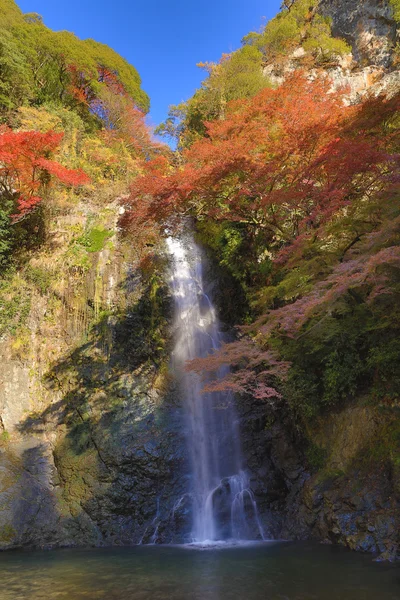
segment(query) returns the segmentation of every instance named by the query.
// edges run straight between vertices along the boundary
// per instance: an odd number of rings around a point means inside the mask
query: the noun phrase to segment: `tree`
[[[243,48],[230,54],[225,54],[218,63],[200,63],[196,65],[206,70],[208,74],[201,87],[189,101],[176,106],[171,106],[168,118],[165,123],[158,127],[157,133],[176,139],[179,148],[188,147],[196,140],[207,134],[206,122],[224,118],[227,103],[233,100],[252,97],[262,89],[270,86],[270,81],[262,72],[262,54],[257,48],[249,46]]]
[[[207,124],[207,137],[198,141],[183,154],[183,166],[171,171],[166,161],[147,164],[147,173],[134,182],[128,206],[130,210],[125,217],[125,224],[142,217],[164,220],[174,213],[186,214],[190,210],[197,218],[210,217],[216,220],[240,223],[247,227],[251,235],[263,230],[265,244],[277,260],[280,256],[284,260],[297,244],[307,238],[317,240],[320,232],[335,214],[357,198],[361,198],[387,185],[389,176],[398,157],[387,155],[384,138],[372,139],[364,132],[358,131],[356,136],[344,132],[346,123],[356,115],[358,108],[343,106],[343,93],[329,94],[329,83],[324,77],[310,82],[304,74],[296,73],[277,89],[265,89],[251,99],[233,102],[228,105],[226,119]]]
[[[42,202],[44,189],[49,185],[51,177],[65,185],[72,186],[78,186],[89,182],[89,178],[81,171],[67,169],[51,157],[58,147],[63,137],[63,133],[17,132],[4,128],[0,132],[0,253],[2,260],[12,246],[12,225],[22,220],[33,211]]]
[[[13,0],[1,0],[0,12],[0,108],[19,107],[27,99],[36,105],[41,105],[48,102],[57,102],[68,106],[79,107],[89,124],[93,121],[89,106],[84,105],[87,98],[97,99],[101,90],[109,84],[109,79],[105,74],[112,74],[123,90],[142,111],[148,111],[149,101],[147,94],[141,89],[141,80],[135,68],[110,48],[91,39],[81,40],[73,34],[67,31],[54,32],[45,26],[40,16],[35,13],[23,14]]]
[[[281,11],[275,18],[268,22],[264,30],[260,33],[252,32],[243,38],[242,43],[258,48],[265,56],[268,61],[277,64],[280,60],[287,61],[287,57],[297,48],[302,47],[318,62],[327,62],[335,60],[352,50],[344,40],[332,36],[330,20],[321,16],[318,12],[318,0],[286,0],[282,3]]]
[[[29,86],[30,78],[29,69],[24,56],[13,37],[8,31],[2,31],[0,39],[0,107],[7,109],[13,108],[22,104],[23,100],[31,97],[31,91]]]
[[[183,216],[191,215],[203,223],[219,224],[242,227],[240,238],[246,240],[246,249],[257,266],[268,256],[269,269],[257,279],[257,309],[259,317],[238,341],[207,358],[196,360],[190,367],[197,371],[218,371],[223,363],[233,368],[228,378],[214,382],[207,389],[229,389],[267,399],[280,398],[276,380],[284,378],[292,342],[292,358],[304,384],[307,351],[301,344],[302,335],[323,330],[308,365],[312,373],[321,373],[318,395],[321,403],[331,404],[348,393],[355,393],[364,373],[362,366],[371,351],[371,365],[377,359],[372,351],[375,342],[361,324],[350,341],[343,372],[348,374],[354,358],[354,376],[348,385],[333,366],[346,345],[347,333],[340,329],[340,316],[344,304],[349,314],[360,303],[366,304],[365,313],[383,297],[386,303],[396,287],[388,273],[400,263],[398,243],[399,220],[398,205],[399,135],[398,120],[400,96],[371,98],[359,106],[345,106],[345,90],[333,94],[325,76],[313,80],[298,71],[277,89],[265,89],[252,98],[233,101],[226,106],[225,118],[206,124],[207,134],[182,153],[182,162],[174,168],[163,156],[148,162],[143,176],[134,182],[122,224],[136,230],[158,222],[161,228],[170,227]],[[331,329],[336,333],[334,353],[322,352],[324,336],[332,335]],[[362,335],[364,355],[358,354],[357,335]],[[365,328],[376,327],[373,316]],[[336,310],[339,314],[338,323],[332,316]],[[359,255],[352,253],[361,247],[364,251]],[[323,326],[325,320],[329,325],[327,332]]]

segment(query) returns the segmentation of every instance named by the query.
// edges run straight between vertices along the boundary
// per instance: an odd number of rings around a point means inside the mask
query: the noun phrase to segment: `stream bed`
[[[130,548],[82,550],[73,549],[37,552],[6,552],[0,554],[0,600],[205,600],[400,600],[400,565],[373,562],[370,555],[353,553],[342,548],[309,543],[287,543],[273,542],[229,547],[206,548],[185,546],[141,546]]]

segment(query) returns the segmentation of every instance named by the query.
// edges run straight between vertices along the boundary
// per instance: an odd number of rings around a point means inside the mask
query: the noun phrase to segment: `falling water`
[[[205,292],[203,282],[201,252],[192,239],[168,238],[168,245],[172,260],[171,284],[176,306],[175,319],[175,345],[173,355],[174,368],[178,374],[185,403],[187,439],[192,471],[193,519],[192,537],[195,542],[222,540],[265,539],[258,516],[256,503],[247,476],[242,467],[241,447],[236,415],[231,396],[227,392],[201,393],[205,383],[197,374],[184,370],[185,361],[204,356],[219,348],[221,341],[218,319],[212,302]],[[225,373],[221,369],[220,378]]]

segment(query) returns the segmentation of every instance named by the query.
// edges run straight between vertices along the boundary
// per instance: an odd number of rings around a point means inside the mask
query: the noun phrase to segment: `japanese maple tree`
[[[372,138],[360,129],[355,136],[349,133],[345,125],[356,117],[358,108],[344,106],[344,91],[331,94],[329,82],[323,77],[310,81],[303,73],[294,73],[280,88],[263,90],[251,99],[234,101],[228,105],[225,119],[207,124],[207,135],[182,154],[182,165],[172,171],[167,159],[149,162],[144,176],[135,181],[124,222],[127,227],[133,222],[155,220],[166,222],[171,215],[191,213],[198,217],[206,216],[216,220],[242,223],[250,230],[263,231],[269,248],[276,256],[300,239],[318,236],[318,231],[341,209],[353,201],[385,186],[397,158],[389,155],[382,139]]]
[[[15,203],[15,213],[13,217],[14,221],[19,220],[33,210],[42,200],[42,194],[45,187],[50,181],[51,177],[68,186],[79,186],[89,182],[89,178],[82,171],[68,169],[52,158],[62,139],[63,134],[50,131],[46,133],[32,131],[24,132],[18,132],[7,129],[3,129],[0,133],[0,196],[8,201],[12,199]]]
[[[321,273],[307,274],[308,287],[282,302],[265,306],[259,319],[234,344],[228,344],[211,356],[193,361],[188,367],[198,372],[217,372],[224,363],[233,369],[222,381],[220,377],[206,387],[210,390],[229,389],[272,401],[280,396],[274,385],[288,370],[287,362],[280,359],[270,342],[274,336],[296,340],[328,314],[342,297],[358,287],[368,288],[367,302],[390,290],[390,284],[378,267],[399,264],[399,246],[387,244],[389,219],[381,230],[384,242],[376,244],[376,233],[382,220],[383,199],[395,189],[399,164],[399,131],[393,118],[399,111],[399,96],[371,98],[356,107],[346,105],[346,90],[333,92],[330,81],[324,76],[313,79],[297,71],[276,89],[265,89],[250,99],[233,101],[227,105],[224,118],[207,124],[206,135],[183,152],[175,167],[165,157],[159,156],[147,163],[144,174],[134,182],[123,223],[127,227],[135,229],[157,222],[163,227],[172,225],[187,213],[195,218],[241,225],[249,240],[262,239],[261,250],[269,255],[272,266],[264,285],[273,287],[273,277],[282,280],[290,270],[307,263],[306,256],[320,257]],[[364,240],[364,250],[360,257],[348,253],[360,240]]]

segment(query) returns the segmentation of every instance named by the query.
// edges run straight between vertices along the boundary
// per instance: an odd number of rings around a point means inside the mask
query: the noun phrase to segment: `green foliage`
[[[346,42],[332,36],[330,21],[317,13],[317,0],[296,0],[287,11],[285,7],[277,16],[268,23],[262,33],[251,32],[242,39],[243,47],[239,50],[223,57],[218,64],[200,62],[199,66],[207,70],[208,76],[203,82],[201,88],[186,102],[170,107],[168,119],[158,127],[157,133],[175,139],[179,148],[189,147],[198,139],[207,135],[207,122],[224,117],[226,105],[229,101],[252,97],[264,88],[271,85],[269,79],[263,75],[263,65],[266,61],[278,61],[280,57],[285,58],[296,48],[303,47],[307,54],[318,64],[328,63],[349,52],[350,48]]]
[[[318,474],[316,481],[317,485],[332,485],[335,480],[339,479],[345,476],[345,472],[341,469],[326,468],[322,468],[322,469]]]
[[[223,117],[227,102],[253,96],[262,89],[270,86],[269,79],[262,74],[262,54],[256,47],[247,46],[229,55],[225,55],[218,64],[210,63],[201,63],[197,65],[207,70],[208,76],[202,83],[201,88],[195,92],[194,96],[189,100],[176,106],[171,106],[168,119],[157,130],[158,134],[176,138],[180,147],[190,146],[197,138],[205,135],[207,122]]]
[[[399,332],[395,329],[394,330],[389,326],[385,334],[379,342],[369,350],[367,361],[367,367],[370,372],[374,374],[373,383],[371,390],[372,397],[376,400],[384,400],[389,401],[398,400],[400,395],[400,372],[399,368],[400,360],[400,339],[395,335]]]
[[[141,80],[135,68],[109,47],[90,39],[81,40],[68,31],[54,32],[45,26],[40,16],[34,13],[23,15],[13,0],[0,0],[0,108],[7,109],[22,105],[27,102],[40,105],[49,101],[71,106],[81,114],[87,122],[95,122],[93,114],[81,103],[77,102],[73,88],[76,83],[74,74],[79,72],[79,79],[86,87],[90,96],[97,97],[100,91],[106,84],[100,79],[99,70],[104,69],[116,76],[126,92],[130,95],[138,106],[147,112],[149,105],[149,98],[141,88]]]
[[[314,471],[318,471],[324,468],[326,464],[327,458],[327,450],[311,442],[310,443],[306,452],[306,457],[310,466]]]
[[[99,228],[93,228],[84,233],[84,235],[77,239],[77,243],[84,247],[86,251],[92,253],[101,251],[105,246],[105,242],[112,236],[112,232],[108,230]]]
[[[300,32],[299,27],[295,19],[289,14],[281,13],[267,24],[263,34],[257,34],[253,32],[243,38],[243,44],[250,44],[266,54],[270,57],[274,57],[278,54],[284,53],[295,47],[299,40]]]
[[[396,21],[396,22],[400,22],[400,0],[389,0],[390,5],[392,6],[394,17]]]
[[[205,220],[196,223],[196,238],[206,250],[210,272],[209,278],[218,282],[213,293],[214,300],[219,308],[226,324],[234,325],[248,318],[249,308],[246,293],[247,288],[246,281],[248,268],[252,269],[256,265],[247,254],[245,248],[246,239],[241,228],[229,223],[223,223]]]
[[[318,62],[328,62],[349,52],[350,48],[346,42],[333,37],[331,33],[331,25],[329,19],[323,17],[317,13],[318,2],[314,0],[296,0],[290,7],[290,11],[284,6],[281,12],[267,24],[263,32],[259,34],[252,32],[242,39],[244,44],[253,46],[263,52],[268,60],[275,60],[280,56],[286,55],[298,47],[302,47],[316,58]]]
[[[46,295],[50,289],[55,274],[44,268],[36,266],[28,265],[24,272],[24,276],[27,282],[33,285],[42,295]]]
[[[258,48],[246,46],[241,49],[224,58],[219,65],[212,66],[210,72],[210,76],[203,84],[204,89],[209,92],[209,100],[212,93],[215,97],[214,102],[226,102],[239,99],[252,97],[262,89],[270,85],[268,79],[263,76],[261,68],[262,59],[262,55]]]
[[[325,405],[334,405],[339,402],[355,396],[367,371],[364,360],[364,340],[362,334],[358,329],[354,332],[350,333],[340,328],[336,336],[332,339],[330,344],[331,350],[325,360],[324,365],[323,380],[322,384],[323,388],[322,403]],[[350,321],[357,317],[353,314]]]
[[[10,273],[0,281],[0,336],[6,333],[15,334],[20,327],[24,325],[29,315],[31,303],[30,293],[25,281],[17,274]]]
[[[217,258],[221,267],[229,272],[239,283],[245,295],[253,287],[265,280],[271,271],[272,263],[269,254],[264,252],[263,235],[260,231],[259,237],[255,234],[250,236],[247,228],[239,223],[203,220],[196,224],[197,235],[202,244],[211,249]]]
[[[88,272],[92,265],[92,263],[85,248],[77,243],[73,243],[70,247],[66,253],[65,257],[67,266],[71,272],[75,272],[83,274]]]
[[[399,316],[396,303],[397,296],[392,298],[390,306],[380,307],[378,303],[372,307],[365,304],[361,290],[357,302],[350,293],[331,314],[326,314],[319,320],[309,321],[298,338],[275,337],[272,343],[275,349],[287,360],[291,361],[292,365],[285,386],[285,395],[294,412],[306,419],[311,419],[330,407],[343,404],[361,395],[365,395],[375,403],[391,403],[399,400],[400,380],[400,337]]]
[[[344,40],[332,37],[331,32],[331,26],[329,21],[316,14],[307,33],[307,36],[303,44],[303,48],[315,56],[318,63],[329,62],[338,56],[342,56],[349,52],[350,48]]]
[[[293,414],[298,415],[306,421],[314,419],[318,414],[320,409],[321,399],[318,372],[316,365],[312,365],[313,369],[308,370],[308,361],[302,361],[300,354],[296,363],[292,365],[287,378],[283,386],[283,392],[285,398],[292,410]]]
[[[110,125],[106,115],[104,96],[123,97],[140,119],[144,115],[135,106],[147,112],[150,100],[141,88],[140,78],[135,68],[110,48],[91,39],[81,40],[68,31],[55,32],[45,26],[41,17],[35,13],[24,15],[13,0],[0,0],[0,123],[22,131],[55,132],[64,134],[57,153],[64,167],[84,170],[92,180],[92,187],[86,186],[85,193],[93,192],[97,184],[113,182],[112,196],[126,192],[126,187],[137,171],[135,160],[138,150],[129,146],[130,140],[118,137],[116,126],[108,137],[101,130]],[[35,249],[45,238],[45,216],[40,208],[19,222],[12,222],[11,216],[17,213],[17,198],[9,197],[3,191],[0,196],[0,268],[6,268],[13,260],[18,261],[25,251]],[[101,231],[92,231],[81,241],[88,252],[98,252],[103,246],[108,234]],[[80,251],[72,252],[78,268],[86,269],[87,261]],[[110,187],[105,186],[95,192],[100,201],[110,193]],[[145,137],[143,130],[139,132],[136,121],[132,126],[133,135]],[[66,191],[62,198],[65,207],[68,203]],[[132,122],[130,113],[124,119]],[[46,184],[46,196],[50,189]],[[53,194],[61,200],[61,195]]]
[[[30,76],[28,64],[24,55],[10,32],[0,28],[0,105],[7,109],[11,109],[22,104],[26,98],[30,98],[30,93],[29,80]]]
[[[13,244],[13,233],[11,229],[11,221],[10,216],[12,213],[14,203],[6,198],[0,203],[0,267],[4,267],[7,263]]]
[[[1,440],[1,442],[6,443],[9,441],[10,437],[10,435],[8,431],[4,430],[1,434],[0,438]]]
[[[16,213],[16,204],[15,199],[0,194],[0,267],[4,269],[8,268],[12,263],[13,258],[19,253],[32,250],[36,248],[43,242],[45,231],[43,213],[40,207],[22,220],[13,224],[10,216]]]
[[[383,462],[390,461],[395,469],[400,468],[400,410],[398,406],[397,408],[385,408],[381,409],[380,418],[381,424],[375,436],[374,443],[363,449],[362,455],[360,457],[360,462],[368,465],[372,462]]]

